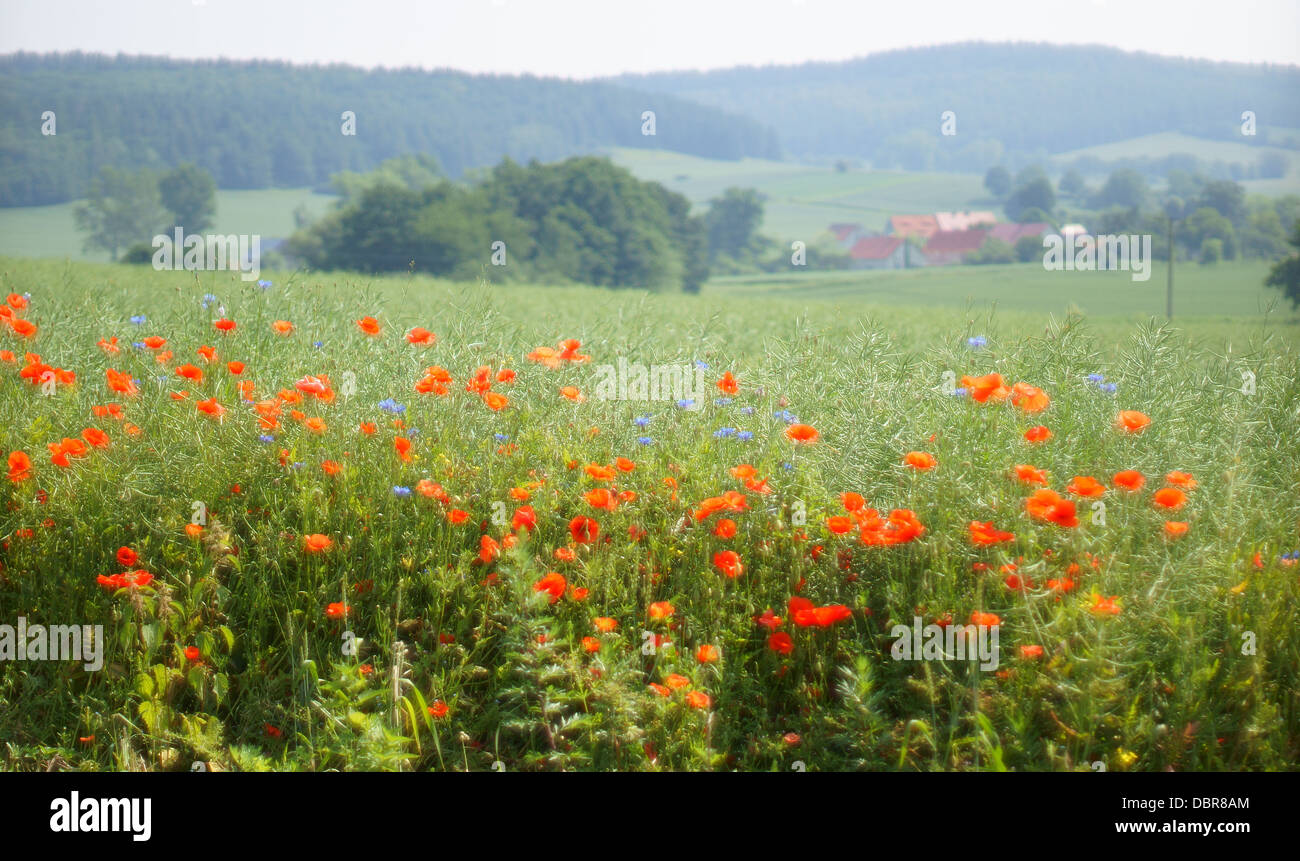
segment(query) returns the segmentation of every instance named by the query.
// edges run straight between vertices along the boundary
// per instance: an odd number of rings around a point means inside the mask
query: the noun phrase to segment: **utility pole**
[[[1167,288],[1166,295],[1167,317],[1171,321],[1173,316],[1173,294],[1175,253],[1174,236],[1174,219],[1170,216],[1169,221],[1169,256],[1167,274]]]
[[[1185,208],[1182,200],[1177,197],[1171,197],[1165,203],[1165,210],[1168,220],[1168,259],[1166,301],[1166,313],[1169,320],[1173,318],[1173,297],[1174,271],[1176,256],[1175,233],[1175,221],[1182,216]]]

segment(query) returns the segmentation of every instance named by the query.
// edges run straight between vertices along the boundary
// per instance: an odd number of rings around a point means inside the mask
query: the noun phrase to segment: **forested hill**
[[[413,70],[369,71],[347,66],[297,66],[274,62],[176,61],[161,58],[14,54],[0,57],[0,206],[62,202],[83,195],[90,177],[103,165],[162,168],[191,161],[210,171],[223,189],[316,185],[341,169],[367,170],[389,157],[409,153],[434,153],[449,176],[500,162],[504,155],[519,161],[554,160],[608,146],[659,148],[712,158],[779,157],[775,135],[759,122],[663,94],[652,96],[610,83]],[[342,134],[344,110],[356,113],[356,136]],[[642,113],[655,111],[655,136],[642,135]],[[56,135],[42,135],[43,112],[55,111]]]
[[[612,82],[677,96],[739,112],[773,127],[790,156],[865,157],[880,166],[981,169],[999,160],[989,154],[999,149],[1029,158],[1160,132],[1177,131],[1203,137],[1282,146],[1300,137],[1300,67],[1251,65],[1170,58],[1092,46],[969,43],[886,52],[846,62],[739,68],[701,73],[668,73],[619,77]],[[945,110],[956,113],[956,135],[940,137],[940,117]],[[1241,135],[1242,112],[1254,111],[1259,132],[1254,138]]]

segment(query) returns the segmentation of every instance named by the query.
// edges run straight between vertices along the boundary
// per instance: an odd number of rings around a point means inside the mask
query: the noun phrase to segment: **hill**
[[[341,65],[307,67],[275,62],[182,61],[159,58],[16,54],[0,57],[0,206],[58,203],[82,196],[89,178],[102,166],[163,168],[190,161],[210,171],[221,188],[248,189],[321,185],[337,170],[368,170],[387,158],[408,153],[433,153],[449,176],[496,163],[502,158],[555,160],[606,146],[661,148],[722,159],[780,156],[773,134],[757,121],[668,95],[650,95],[610,83],[413,70],[367,70]],[[40,118],[45,111],[55,112],[56,135],[42,135]],[[655,135],[642,134],[644,111],[655,111]],[[355,114],[355,135],[343,134],[344,111]]]
[[[852,157],[866,159],[881,167],[983,170],[1007,154],[1018,161],[1168,131],[1206,138],[1264,143],[1239,134],[1242,110],[1253,110],[1262,126],[1294,129],[1300,122],[1300,68],[1226,63],[1164,57],[1093,46],[970,43],[893,51],[844,62],[627,76],[612,79],[617,83],[727,108],[770,123],[790,155],[813,158]],[[956,135],[940,136],[940,117],[946,110],[957,114]]]

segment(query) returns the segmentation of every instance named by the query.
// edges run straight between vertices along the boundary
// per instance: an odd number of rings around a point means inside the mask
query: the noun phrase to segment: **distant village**
[[[978,251],[988,240],[998,240],[1012,247],[1025,238],[1041,241],[1045,235],[1057,232],[1047,223],[1000,223],[992,211],[944,212],[919,215],[890,216],[885,233],[870,231],[859,224],[838,223],[830,225],[830,233],[851,258],[851,267],[858,269],[891,269],[960,264],[968,255]],[[1080,224],[1063,225],[1058,233],[1068,238],[1087,233]]]

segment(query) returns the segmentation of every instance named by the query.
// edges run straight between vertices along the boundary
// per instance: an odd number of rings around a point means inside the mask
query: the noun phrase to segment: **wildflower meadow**
[[[10,770],[280,770],[1157,771],[1293,769],[1299,752],[1297,601],[1300,584],[1300,369],[1294,325],[1095,320],[1067,315],[896,308],[878,313],[775,300],[444,282],[420,276],[201,273],[8,260],[0,268],[0,454],[8,458],[0,520],[0,622],[26,626],[0,635],[0,760]],[[688,392],[651,378],[658,367],[706,384]],[[94,632],[47,644],[34,631],[56,625]]]

